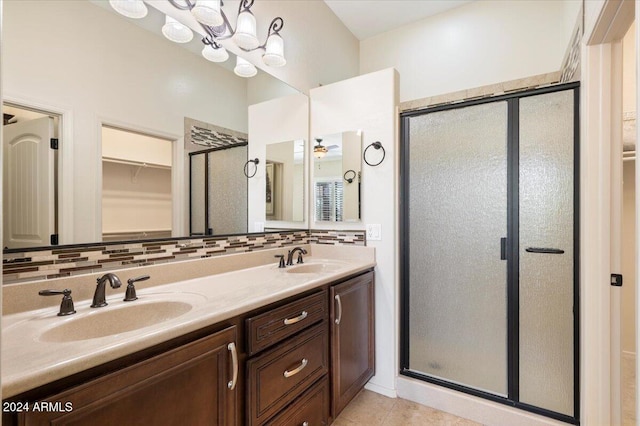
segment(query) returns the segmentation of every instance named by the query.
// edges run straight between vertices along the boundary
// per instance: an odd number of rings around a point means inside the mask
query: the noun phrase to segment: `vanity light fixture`
[[[236,65],[234,69],[234,73],[239,76],[247,78],[255,76],[257,74],[257,70],[255,66],[245,59],[237,55],[236,60]]]
[[[110,4],[112,8],[122,15],[130,18],[137,19],[143,18],[147,15],[148,11],[146,6],[142,0],[109,0],[109,4]]]
[[[170,40],[177,43],[187,43],[193,39],[193,34],[192,30],[185,25],[173,18],[167,15],[165,18],[165,23],[162,28],[162,32],[165,37]]]
[[[274,18],[270,24],[266,41],[262,44],[258,41],[256,19],[251,10],[255,0],[240,0],[235,30],[232,26],[223,9],[224,3],[220,0],[168,0],[178,10],[190,11],[205,31],[206,35],[202,40],[205,45],[202,56],[215,62],[223,62],[228,56],[220,41],[230,39],[244,52],[250,52],[260,49],[265,51],[262,57],[266,66],[279,67],[286,65],[286,60],[284,56],[284,41],[280,34],[284,24],[283,19],[279,17]]]

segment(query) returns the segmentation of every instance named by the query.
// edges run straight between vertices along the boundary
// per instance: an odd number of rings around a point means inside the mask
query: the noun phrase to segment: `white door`
[[[53,120],[50,116],[3,126],[3,201],[4,205],[3,224],[4,229],[3,246],[9,248],[44,246],[50,245],[50,236],[55,232],[54,154],[50,146],[50,140],[53,134]]]

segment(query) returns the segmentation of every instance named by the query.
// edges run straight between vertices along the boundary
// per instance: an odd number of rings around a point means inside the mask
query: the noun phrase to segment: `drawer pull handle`
[[[232,391],[235,387],[237,382],[238,372],[238,364],[237,353],[235,343],[234,344],[233,342],[228,344],[228,349],[231,353],[232,356],[233,374],[232,380],[228,382],[228,388]]]
[[[338,309],[338,314],[335,320],[335,324],[338,325],[340,324],[342,315],[342,306],[341,302],[340,295],[335,295],[335,300],[337,301]]]
[[[292,370],[285,370],[283,374],[285,378],[288,378],[297,374],[301,371],[306,367],[308,363],[308,359],[302,359],[301,364],[296,368]]]
[[[308,316],[308,313],[306,311],[302,311],[302,312],[299,316],[292,318],[288,318],[284,319],[284,323],[285,325],[289,325],[294,324],[304,319]]]

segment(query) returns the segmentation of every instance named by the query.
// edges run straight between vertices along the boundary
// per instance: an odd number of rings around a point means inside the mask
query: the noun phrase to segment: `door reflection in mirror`
[[[266,182],[265,193],[265,217],[267,221],[287,221],[300,222],[304,220],[304,164],[305,140],[297,140],[266,144],[266,155],[265,178]]]
[[[334,134],[315,137],[314,144],[313,190],[314,196],[315,221],[346,222],[359,222],[361,218],[361,157],[362,143],[360,131],[347,131]]]
[[[57,137],[60,117],[54,114],[25,107],[3,103],[3,248],[21,248],[53,245],[58,243],[57,198],[56,176],[57,172]]]

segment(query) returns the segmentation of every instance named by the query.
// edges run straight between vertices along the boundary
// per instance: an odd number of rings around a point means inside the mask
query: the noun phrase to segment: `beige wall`
[[[622,289],[621,303],[622,315],[622,351],[627,352],[636,353],[636,331],[635,308],[636,286],[635,253],[636,234],[635,217],[635,161],[624,161],[623,189],[623,207],[622,230],[622,272],[624,279],[624,283]]]
[[[636,87],[636,69],[635,65],[636,57],[635,53],[636,49],[635,30],[635,21],[631,26],[623,39],[623,113],[636,111],[637,88]]]
[[[533,0],[505,1],[488,0],[474,2],[362,41],[360,55],[360,73],[366,73],[393,66],[400,72],[400,100],[405,101],[552,72],[559,71],[567,48],[571,31],[566,28],[576,22],[578,7],[573,3],[568,6],[563,1],[537,1]]]

